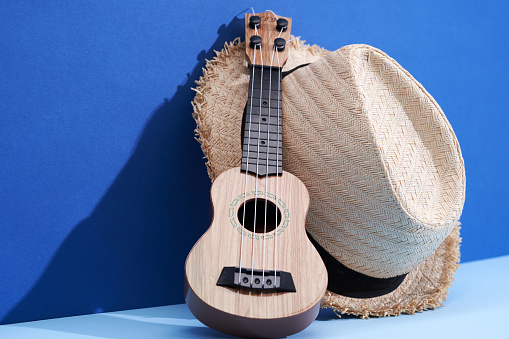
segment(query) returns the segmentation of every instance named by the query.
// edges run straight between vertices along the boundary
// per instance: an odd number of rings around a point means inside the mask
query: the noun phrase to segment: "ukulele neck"
[[[249,83],[248,100],[244,114],[242,145],[242,154],[241,171],[246,172],[262,177],[282,174],[282,119],[281,80],[282,72],[281,68],[277,67],[253,65],[251,69],[251,79]]]

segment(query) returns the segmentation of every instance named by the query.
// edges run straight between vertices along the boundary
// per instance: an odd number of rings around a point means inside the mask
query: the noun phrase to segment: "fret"
[[[258,167],[258,168],[267,167],[267,160],[258,160],[260,161],[256,162],[249,161],[249,165],[259,166]],[[280,166],[280,165],[277,161],[273,160],[269,160],[268,162],[269,166],[274,166],[272,167]],[[247,159],[246,159],[242,161],[242,165],[244,165],[244,168],[247,163]]]
[[[258,88],[253,89],[253,91],[251,95],[253,98],[260,98],[260,95],[262,99],[269,99],[269,94],[271,100],[275,100],[277,99],[281,100],[281,95],[278,90],[277,88],[270,91],[264,88],[264,89],[261,94],[259,86]]]
[[[259,114],[250,114],[252,115],[246,114],[245,124],[246,123],[247,124],[252,122],[252,127],[258,126],[261,118],[261,120],[260,126],[270,126],[270,128],[274,127],[277,128],[281,128],[282,116],[281,111],[279,115],[279,120],[276,112],[276,114],[271,113],[270,117],[264,115],[260,116]],[[247,127],[246,130],[248,130]]]
[[[262,157],[256,150],[252,152],[251,148],[249,153],[245,152],[246,156],[242,161],[243,161],[247,158],[249,158],[249,163],[256,163],[256,159],[260,158],[267,159],[267,157],[275,162],[277,161],[281,162],[282,160],[282,154],[270,153],[269,154],[265,153]]]
[[[259,148],[263,147],[276,148],[283,146],[281,141],[273,140],[268,141],[263,139],[252,139],[254,138],[249,139],[245,138],[244,141],[244,145],[246,145],[246,151],[248,143],[250,147],[250,151],[254,148],[256,151],[257,147],[261,147]],[[261,155],[259,156],[263,158],[263,154],[259,154]],[[278,153],[274,151],[273,153]],[[271,152],[270,150],[269,153]]]
[[[249,145],[249,151],[250,153],[254,151],[254,153],[256,153],[259,155],[257,157],[261,159],[266,159],[267,155],[267,147],[265,146],[253,146]],[[281,154],[274,148],[269,147],[269,152],[268,150],[269,155],[272,154]],[[244,145],[243,148],[243,153],[247,153],[248,148],[248,145]],[[244,155],[243,158],[245,158]],[[251,159],[250,162],[251,164]]]
[[[248,139],[253,140],[268,141],[266,140],[275,141],[281,140],[282,136],[281,134],[277,133],[258,132],[252,130],[247,133],[246,133],[244,137],[244,141],[247,142]]]
[[[267,122],[263,118],[267,119],[271,119],[270,123],[274,125],[281,125],[281,120],[278,121],[278,111],[276,108],[262,107],[260,110],[260,107],[254,108],[251,111],[251,107],[247,106],[246,113],[246,122],[254,122],[258,123],[261,118],[261,123]],[[279,119],[283,118],[282,117],[282,112],[280,107],[279,112]]]
[[[260,106],[263,108],[267,108],[269,107],[269,103],[270,101],[271,115],[275,113],[277,116],[277,109],[280,109],[282,106],[282,102],[281,100],[273,99],[253,98],[249,97],[248,100],[247,105],[248,109],[251,109],[251,100],[252,102],[252,108],[254,113],[256,110],[260,111]],[[268,116],[268,108],[266,111]]]
[[[256,166],[258,164],[259,168],[261,166],[266,166],[267,162],[267,160],[265,159],[259,159],[258,162],[254,161],[256,162],[251,161],[251,159],[249,159],[250,161],[249,162],[250,166],[251,164]],[[276,166],[277,162],[276,160],[269,160],[268,162],[270,166]],[[242,164],[244,164],[244,166],[247,162],[247,159],[243,159],[245,160],[242,160]]]
[[[263,86],[262,91],[264,91],[269,88],[269,82],[268,80],[262,84],[260,80],[261,79],[255,79],[255,81],[253,85],[253,89],[255,90],[259,90]],[[271,88],[272,90],[280,88],[281,85],[278,85],[277,77],[275,80],[273,77],[271,84]],[[251,84],[250,82],[250,86],[249,90],[251,90]]]
[[[268,132],[272,135],[273,134],[277,135],[277,133],[282,133],[282,127],[275,124],[259,124],[258,122],[250,123],[251,122],[246,122],[244,126],[245,126],[246,131],[251,131],[251,133],[256,132],[265,132],[270,131]]]

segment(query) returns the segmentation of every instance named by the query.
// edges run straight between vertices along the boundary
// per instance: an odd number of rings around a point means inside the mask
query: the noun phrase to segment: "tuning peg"
[[[250,47],[254,49],[260,48],[262,42],[262,38],[261,37],[257,35],[252,35],[250,39]]]
[[[288,26],[288,20],[281,18],[277,20],[277,25],[276,27],[277,31],[281,31],[282,28],[283,32],[285,32],[287,30]]]
[[[274,40],[274,44],[277,51],[284,51],[285,49],[286,40],[282,38],[277,38]]]
[[[260,27],[261,19],[260,17],[255,15],[256,16],[251,16],[249,20],[249,26],[251,29],[258,28]]]

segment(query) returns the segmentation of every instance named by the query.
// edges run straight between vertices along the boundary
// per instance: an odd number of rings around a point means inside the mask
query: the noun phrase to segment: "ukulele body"
[[[283,171],[283,175],[258,178],[253,175],[244,173],[237,167],[222,173],[214,182],[211,189],[211,197],[214,210],[214,216],[210,227],[195,245],[189,254],[185,264],[186,286],[185,297],[190,310],[202,323],[221,332],[242,337],[264,337],[273,338],[282,337],[296,333],[307,327],[317,316],[321,300],[327,288],[327,274],[326,269],[319,255],[307,237],[305,230],[305,223],[309,202],[309,197],[306,187],[296,176]],[[218,286],[217,283],[224,267],[240,267],[245,270],[263,270],[265,276],[281,271],[290,273],[296,292],[284,292],[251,288]],[[257,229],[256,233],[244,228],[242,224],[248,225],[248,218],[253,218],[252,208],[255,196],[258,202],[256,214],[258,223],[271,224],[270,220],[265,222],[265,198],[270,209],[275,212],[275,205],[279,210],[278,227],[264,234]],[[274,213],[268,213],[269,218],[274,218],[273,227],[276,222]],[[243,205],[247,201],[245,212]]]

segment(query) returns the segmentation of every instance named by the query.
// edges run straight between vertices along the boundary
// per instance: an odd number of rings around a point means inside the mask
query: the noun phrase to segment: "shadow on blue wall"
[[[218,31],[218,38],[208,51],[203,50],[197,57],[198,63],[187,76],[187,81],[179,86],[174,96],[156,109],[146,126],[132,155],[111,186],[88,218],[77,224],[58,250],[45,271],[32,289],[9,313],[0,323],[10,323],[67,316],[171,304],[183,302],[184,262],[188,252],[199,237],[208,228],[209,182],[204,166],[203,155],[193,135],[194,124],[190,102],[195,94],[190,89],[201,74],[206,59],[212,59],[216,50],[221,50],[225,42],[242,35],[244,21],[236,17],[227,25],[222,25]]]

